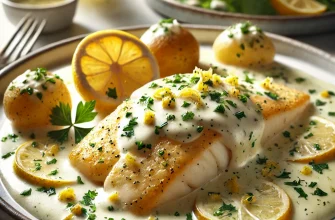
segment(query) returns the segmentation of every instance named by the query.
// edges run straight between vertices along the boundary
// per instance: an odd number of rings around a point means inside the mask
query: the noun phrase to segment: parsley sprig
[[[74,127],[75,137],[75,143],[79,143],[93,128],[84,128],[76,126],[76,124],[79,124],[92,121],[96,116],[98,112],[93,112],[96,102],[95,100],[84,103],[79,101],[76,111],[76,116],[73,124],[71,114],[71,109],[69,104],[65,104],[61,102],[57,106],[52,109],[52,113],[50,116],[50,121],[52,125],[61,126],[67,126],[66,128],[59,130],[49,131],[47,136],[53,139],[61,143],[62,143],[68,140],[68,134],[71,128]]]

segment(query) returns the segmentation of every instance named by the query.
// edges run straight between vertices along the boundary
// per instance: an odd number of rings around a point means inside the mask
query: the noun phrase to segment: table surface
[[[67,29],[59,32],[40,36],[33,49],[34,50],[51,43],[67,38],[78,35],[92,32],[104,29],[110,29],[112,28],[147,24],[148,25],[155,23],[163,17],[150,9],[145,0],[79,0],[77,10],[74,19],[73,25]],[[305,36],[297,36],[291,38],[307,43],[325,51],[335,56],[335,32],[331,33]],[[16,27],[7,18],[3,10],[2,3],[0,6],[0,26],[1,30],[0,37],[0,45],[7,40]],[[4,219],[9,220],[13,219],[1,210],[0,209],[0,220]]]

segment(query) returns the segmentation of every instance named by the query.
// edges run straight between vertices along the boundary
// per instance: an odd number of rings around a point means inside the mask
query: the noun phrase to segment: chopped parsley
[[[286,172],[285,170],[279,175],[274,177],[286,179],[290,179],[292,177],[288,176],[292,173],[290,172]]]
[[[255,79],[249,77],[248,74],[245,74],[245,82],[250,83],[248,84],[253,84],[255,80]]]
[[[214,112],[220,113],[224,113],[225,111],[225,107],[221,104],[219,104],[214,110]]]
[[[132,114],[132,112],[127,112],[126,114],[126,118],[130,117]]]
[[[236,103],[234,103],[234,102],[230,100],[226,100],[227,103],[231,106],[235,108],[237,107]]]
[[[321,197],[325,196],[329,195],[328,194],[319,188],[317,187],[313,193],[312,195],[316,195]]]
[[[30,189],[24,190],[24,191],[20,193],[20,195],[25,196],[30,196],[32,191],[31,187]]]
[[[307,79],[300,77],[299,77],[294,80],[298,83],[301,83],[305,81]]]
[[[317,172],[321,174],[323,174],[323,170],[328,169],[329,169],[329,168],[328,164],[324,163],[320,164],[315,164],[314,162],[310,162],[309,165],[311,165],[314,171],[315,170]]]
[[[117,93],[116,88],[108,88],[108,91],[106,91],[106,95],[111,98],[116,99],[117,99],[118,95],[117,97]]]
[[[187,111],[187,112],[181,115],[182,116],[182,120],[184,121],[188,121],[193,119],[194,117],[194,113],[192,112]]]
[[[134,126],[138,125],[138,122],[136,121],[137,119],[137,117],[130,119],[129,123],[123,128],[124,133],[120,135],[123,137],[130,137],[134,135]]]
[[[154,99],[148,96],[142,96],[139,101],[141,102],[139,103],[145,104],[147,108],[148,109],[149,109],[153,111],[151,107],[154,103]]]
[[[166,118],[168,121],[175,120],[175,115],[170,114],[166,116]]]
[[[324,102],[318,99],[317,99],[315,103],[316,106],[323,106],[327,104],[327,102]]]
[[[321,148],[319,144],[313,144],[313,147],[317,150],[321,150]]]
[[[292,186],[301,186],[301,182],[300,178],[297,182],[297,180],[295,180],[291,182],[284,182],[285,185]]]
[[[212,91],[210,91],[209,94],[211,100],[219,103],[221,100],[220,101],[222,94],[220,92]]]
[[[81,184],[85,184],[84,183],[79,175],[78,177],[77,175],[77,183],[83,185]]]
[[[298,199],[299,198],[305,198],[307,200],[308,195],[307,195],[301,187],[294,187],[294,189],[299,195]]]
[[[109,206],[107,207],[108,211],[114,211],[115,210],[113,206]]]
[[[308,187],[313,188],[317,185],[317,182],[311,182],[308,186]]]
[[[335,112],[328,112],[328,115],[331,116],[335,116]]]
[[[316,90],[314,89],[310,89],[308,90],[310,94],[312,94],[316,93]]]
[[[154,88],[158,87],[158,84],[153,82],[149,87],[150,88]]]
[[[41,187],[37,188],[37,191],[46,193],[48,196],[56,195],[56,189],[53,187],[48,188],[44,187]]]
[[[88,192],[84,194],[83,199],[79,202],[82,204],[86,206],[88,206],[93,205],[93,201],[96,197],[99,194],[94,190],[95,191],[88,190]]]
[[[96,101],[94,100],[85,103],[81,102],[78,103],[76,111],[76,115],[75,122],[72,122],[71,113],[71,109],[69,104],[65,104],[61,102],[57,106],[52,109],[52,113],[50,116],[50,121],[52,125],[61,126],[67,126],[67,128],[59,130],[49,131],[48,133],[48,137],[61,143],[62,143],[68,140],[68,134],[71,127],[74,127],[75,137],[75,143],[79,143],[93,128],[81,128],[74,125],[92,121],[96,116],[98,112],[93,112],[95,105]]]
[[[46,162],[47,165],[56,164],[57,163],[57,159],[55,158],[54,158],[51,160]]]
[[[246,103],[248,99],[249,98],[245,95],[239,95],[238,97],[241,102]]]
[[[265,157],[259,157],[259,155],[256,161],[256,163],[260,165],[265,164],[266,164],[266,163],[268,159],[268,158],[264,156]]]
[[[191,213],[187,213],[186,216],[186,220],[192,220],[193,218],[192,219],[192,214]]]
[[[197,129],[196,129],[198,133],[201,133],[203,131],[204,127],[202,126],[197,126]]]
[[[13,155],[14,154],[16,153],[14,152],[9,152],[7,153],[3,155],[2,154],[2,159],[6,159]]]
[[[223,216],[221,215],[226,214],[226,216],[231,216],[233,212],[237,212],[237,211],[236,207],[231,204],[226,204],[223,202],[222,206],[212,214],[215,216]]]
[[[57,169],[52,171],[47,175],[57,175],[58,174],[58,170]]]
[[[291,137],[291,135],[289,131],[285,131],[282,133],[284,137],[289,138]]]
[[[304,136],[304,139],[307,139],[314,136],[314,134],[312,133],[307,134],[309,135]]]
[[[152,145],[150,144],[145,144],[141,141],[137,141],[134,143],[138,146],[138,150],[141,150],[145,148],[150,149],[151,149]]]
[[[264,94],[268,96],[270,98],[274,100],[278,100],[278,95],[274,93],[270,92],[264,92]]]
[[[185,108],[190,106],[191,104],[191,103],[184,101],[181,107],[184,107]]]
[[[240,120],[240,119],[244,117],[245,119],[246,117],[246,116],[244,112],[243,111],[239,111],[234,114],[236,117],[237,118]]]

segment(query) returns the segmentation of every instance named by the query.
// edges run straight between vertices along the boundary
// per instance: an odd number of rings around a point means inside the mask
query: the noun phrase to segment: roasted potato
[[[198,65],[199,59],[199,52],[200,48],[198,42],[190,32],[186,29],[180,26],[176,20],[169,19],[165,19],[158,24],[154,25],[142,35],[141,39],[149,48],[152,52],[156,58],[158,62],[160,71],[160,77],[164,77],[179,73],[187,73],[192,72],[195,66]]]
[[[10,84],[5,92],[3,101],[5,114],[9,120],[11,120],[14,126],[19,129],[26,129],[40,127],[50,125],[49,118],[52,108],[59,104],[59,102],[68,103],[71,107],[71,99],[70,94],[66,86],[60,78],[48,72],[43,68],[38,68],[32,71],[28,70],[23,74],[19,76]]]
[[[274,58],[275,52],[275,48],[270,38],[265,35],[262,30],[252,25],[248,22],[244,22],[230,27],[223,31],[216,39],[213,45],[213,50],[216,58],[219,62],[230,65],[241,66],[251,66],[264,65],[272,63]]]

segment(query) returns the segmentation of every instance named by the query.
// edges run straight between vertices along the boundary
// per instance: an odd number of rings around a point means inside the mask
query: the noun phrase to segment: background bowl
[[[46,25],[42,33],[49,33],[57,31],[67,27],[72,24],[73,17],[74,17],[77,4],[78,0],[65,0],[57,2],[45,4],[33,4],[19,3],[14,1],[8,0],[2,0],[3,7],[6,15],[13,24],[17,24],[21,18],[30,13],[32,17],[34,17],[41,21],[41,20],[46,19]]]

